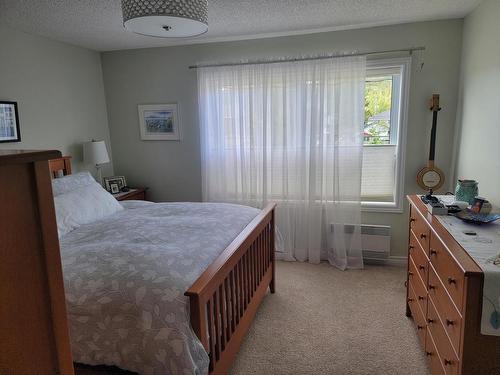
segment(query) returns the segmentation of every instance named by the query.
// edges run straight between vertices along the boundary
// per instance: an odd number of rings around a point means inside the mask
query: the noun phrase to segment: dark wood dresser
[[[1,300],[0,313],[0,374],[73,375],[72,360],[68,329],[60,253],[48,160],[61,157],[59,151],[0,151],[0,296]]]
[[[408,197],[410,204],[408,272],[407,285],[407,315],[413,318],[420,342],[427,355],[432,375],[443,374],[453,375],[458,374],[467,375],[500,374],[500,337],[481,335],[480,330],[482,303],[482,292],[484,275],[481,269],[436,218],[429,213],[419,197],[414,195]]]
[[[132,188],[130,191],[122,193],[116,194],[114,195],[115,197],[118,201],[131,200],[141,200],[145,201],[146,199],[146,194],[147,188]]]

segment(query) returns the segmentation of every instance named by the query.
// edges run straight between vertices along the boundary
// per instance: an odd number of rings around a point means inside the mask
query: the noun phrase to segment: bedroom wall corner
[[[87,169],[93,172],[95,168],[83,164],[82,143],[93,138],[106,140],[110,157],[112,153],[105,100],[101,58],[98,52],[22,32],[2,25],[0,31],[0,100],[18,101],[21,138],[21,143],[0,143],[0,149],[56,149],[73,157],[72,163],[76,171],[83,169]],[[105,165],[104,175],[113,174],[113,164]]]
[[[456,151],[456,163],[455,178],[476,179],[479,183],[479,194],[492,202],[496,207],[500,208],[500,155],[498,142],[500,138],[500,50],[497,45],[500,38],[500,24],[497,19],[500,14],[500,0],[485,0],[470,14],[465,18],[463,36],[463,47],[461,73],[461,94],[458,112],[458,137]]]

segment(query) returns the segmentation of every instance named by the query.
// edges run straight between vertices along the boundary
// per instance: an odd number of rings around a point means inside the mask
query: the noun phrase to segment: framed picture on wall
[[[19,121],[17,102],[0,101],[0,143],[11,142],[19,142],[21,141]]]
[[[160,141],[164,140],[179,141],[181,138],[180,123],[177,104],[161,104],[159,105],[139,105],[138,108],[141,139],[148,141]]]

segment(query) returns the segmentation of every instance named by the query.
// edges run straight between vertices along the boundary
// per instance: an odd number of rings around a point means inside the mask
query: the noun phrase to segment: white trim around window
[[[404,184],[405,169],[406,143],[408,115],[411,69],[411,57],[406,57],[402,58],[380,59],[372,60],[367,62],[367,76],[377,72],[387,71],[392,68],[396,69],[400,72],[401,82],[400,86],[399,115],[397,142],[396,161],[395,165],[394,198],[392,202],[375,202],[377,201],[362,202],[362,211],[369,212],[388,212],[399,213],[403,212]]]

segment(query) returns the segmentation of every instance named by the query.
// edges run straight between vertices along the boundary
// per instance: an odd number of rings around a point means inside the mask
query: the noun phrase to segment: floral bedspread
[[[61,238],[61,250],[73,356],[74,361],[92,365],[112,365],[142,374],[206,374],[208,370],[208,355],[192,330],[189,321],[189,300],[183,294],[211,263],[258,213],[258,209],[230,204],[200,203],[171,203],[125,202],[126,209],[106,219],[80,227]]]

